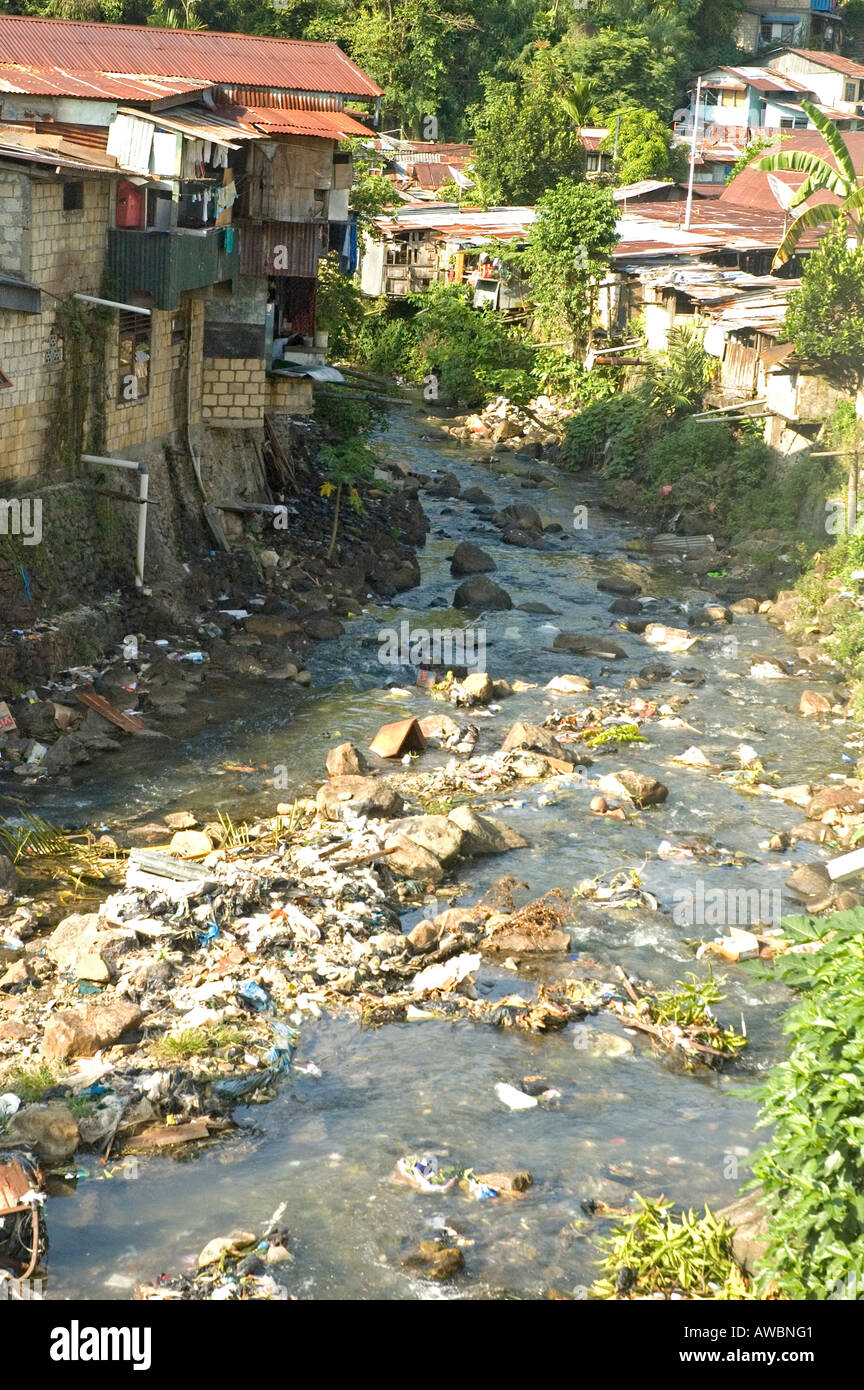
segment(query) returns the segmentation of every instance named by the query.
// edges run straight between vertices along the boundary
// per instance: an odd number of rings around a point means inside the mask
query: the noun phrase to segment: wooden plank
[[[147,732],[147,727],[145,723],[135,716],[124,713],[118,710],[103,697],[98,694],[90,687],[80,689],[75,692],[78,700],[86,705],[102,717],[124,731],[131,733]]]

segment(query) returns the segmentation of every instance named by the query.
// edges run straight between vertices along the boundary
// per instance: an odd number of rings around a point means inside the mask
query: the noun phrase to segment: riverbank
[[[783,1055],[777,1025],[789,995],[770,980],[755,985],[742,966],[720,962],[723,1026],[746,1024],[747,1048],[723,1068],[688,1065],[609,1007],[627,1000],[616,966],[636,988],[670,989],[690,971],[707,976],[693,942],[727,934],[731,892],[744,892],[770,931],[796,901],[784,881],[826,852],[817,842],[859,813],[814,799],[820,786],[835,791],[849,733],[835,671],[821,682],[749,603],[727,616],[714,580],[681,559],[635,553],[638,530],[604,514],[590,482],[550,472],[541,480],[505,473],[485,454],[429,442],[432,422],[397,421],[387,434],[394,453],[430,477],[422,495],[432,523],[419,586],[394,607],[370,608],[310,656],[311,687],[287,715],[285,704],[186,740],[161,769],[114,761],[115,786],[89,787],[85,768],[72,789],[81,815],[91,805],[119,843],[124,822],[155,825],[173,807],[197,821],[193,835],[231,816],[229,841],[186,863],[226,884],[192,907],[193,924],[174,908],[151,914],[143,889],[124,889],[125,854],[108,886],[121,922],[96,926],[129,937],[129,922],[153,920],[171,928],[164,948],[142,934],[95,1000],[126,1002],[145,1014],[103,1057],[121,1092],[154,1074],[186,1070],[187,1120],[231,1120],[173,1152],[136,1157],[136,1185],[113,1186],[94,1148],[60,1164],[69,1198],[50,1198],[50,1296],[129,1297],[136,1284],[185,1268],[188,1257],[228,1229],[261,1230],[284,1198],[293,1264],[279,1283],[304,1297],[426,1297],[431,1283],[407,1259],[430,1237],[462,1251],[465,1267],[448,1286],[453,1297],[537,1296],[594,1282],[598,1238],[639,1194],[723,1206],[740,1184],[726,1174],[749,1150],[754,1108],[734,1091]],[[407,622],[412,630],[483,628],[492,699],[452,705],[379,660],[381,632]],[[350,833],[327,813],[350,804],[328,778],[324,816],[310,804],[328,749],[349,740],[407,806]],[[3,992],[3,1020],[32,1011],[32,1040],[5,1041],[7,1064],[38,1060],[45,1036],[38,1013],[81,1009],[76,972],[54,963],[42,933],[21,956],[46,977]],[[507,920],[558,890],[564,903],[544,926],[569,938],[564,950],[490,949],[488,897],[503,874],[516,881]],[[421,1193],[391,1177],[400,1158],[431,1156],[462,1173],[530,1173],[534,1183],[517,1199]],[[410,716],[454,720],[464,752],[430,742],[404,769],[367,751],[379,725]],[[484,574],[514,605],[476,612],[449,607],[465,576],[451,575],[449,558],[461,543],[477,545],[497,566]],[[505,824],[528,844],[477,858],[452,816],[460,802]],[[521,772],[498,752],[516,724],[544,729],[565,750],[526,748]],[[398,879],[371,833],[387,841],[412,812],[431,822],[403,824],[399,835],[415,846],[411,877]],[[213,1048],[167,1064],[160,1041],[218,1028]],[[269,1103],[208,1105],[219,1080],[254,1085]],[[644,810],[626,794],[626,767],[668,792]],[[451,987],[415,986],[418,974],[480,956]],[[167,1002],[157,1010],[133,979],[156,958]],[[830,700],[806,725],[795,711],[806,688]],[[101,1102],[73,1085],[60,1103],[98,1114]],[[84,1213],[95,1243],[83,1261],[75,1237]],[[149,849],[178,858],[166,824]],[[156,1095],[150,1127],[175,1112]],[[514,1110],[499,1095],[502,1086],[527,1098]],[[591,1012],[594,986],[612,987],[607,999]],[[588,526],[573,528],[574,507],[586,507]],[[273,1024],[289,1028],[279,1059]],[[211,778],[216,762],[245,769]],[[272,823],[277,801],[285,806],[280,832]],[[357,971],[345,993],[334,984]]]

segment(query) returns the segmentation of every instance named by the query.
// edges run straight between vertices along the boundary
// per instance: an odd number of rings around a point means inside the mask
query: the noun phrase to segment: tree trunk
[[[340,515],[340,507],[342,491],[342,485],[340,482],[337,486],[335,502],[334,517],[327,557],[328,562],[332,562],[336,548]]]

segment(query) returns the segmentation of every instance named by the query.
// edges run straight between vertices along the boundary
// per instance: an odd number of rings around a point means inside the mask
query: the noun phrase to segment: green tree
[[[686,165],[686,154],[672,145],[672,131],[665,126],[656,112],[642,107],[627,107],[609,117],[609,133],[599,145],[602,152],[611,154],[615,147],[615,126],[618,121],[618,148],[615,169],[616,181],[626,185],[646,179],[677,179],[683,176]]]
[[[864,243],[864,188],[854,168],[852,157],[841,133],[833,122],[805,99],[801,105],[822,135],[835,161],[833,165],[820,156],[799,150],[778,151],[757,161],[752,167],[769,171],[793,170],[807,175],[790,202],[790,210],[801,207],[816,192],[825,191],[835,194],[841,201],[837,204],[820,203],[805,209],[797,216],[788,230],[774,258],[774,268],[783,265],[792,257],[805,229],[831,224],[851,233],[860,248]]]
[[[558,94],[558,101],[566,113],[573,121],[579,131],[584,127],[591,124],[594,113],[594,105],[597,93],[596,83],[592,79],[577,77],[572,79],[568,89]]]
[[[785,329],[798,354],[820,364],[833,374],[860,385],[864,376],[864,246],[847,247],[845,232],[840,228],[824,238],[806,261],[800,288],[791,294]]]
[[[597,285],[608,268],[610,254],[617,241],[615,201],[609,188],[563,179],[537,203],[537,215],[523,260],[531,286],[531,295],[537,307],[537,318],[545,331],[564,331],[574,352],[590,340]]]
[[[564,178],[575,179],[584,175],[585,153],[578,133],[557,98],[559,83],[551,64],[535,65],[521,83],[488,82],[484,105],[475,112],[474,168],[485,196],[491,204],[534,204],[543,193]]]

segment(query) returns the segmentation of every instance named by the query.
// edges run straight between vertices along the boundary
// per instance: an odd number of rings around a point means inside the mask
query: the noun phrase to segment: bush
[[[812,954],[781,955],[774,964],[777,975],[805,996],[787,1015],[783,1030],[791,1037],[788,1057],[772,1070],[764,1090],[758,1127],[775,1126],[771,1141],[754,1159],[755,1183],[761,1184],[769,1217],[769,1248],[761,1283],[774,1279],[781,1293],[791,1299],[818,1300],[837,1295],[839,1283],[853,1278],[858,1297],[864,1288],[864,965],[864,909],[856,908],[819,922],[802,916],[784,920],[785,933],[796,941],[819,941],[821,947]]]
[[[437,377],[439,398],[444,403],[462,402],[468,406],[480,406],[491,396],[502,393],[520,403],[536,394],[537,385],[532,373],[532,353],[521,331],[510,328],[496,311],[489,309],[474,310],[469,292],[462,287],[436,285],[423,295],[411,296],[412,317],[388,318],[383,315],[368,319],[364,341],[366,364],[390,375],[403,375],[418,384],[431,374]]]

